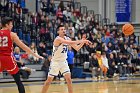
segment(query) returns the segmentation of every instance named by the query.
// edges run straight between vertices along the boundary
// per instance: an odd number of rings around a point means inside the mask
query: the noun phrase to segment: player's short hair
[[[57,30],[58,32],[60,27],[64,27],[64,25],[60,25],[57,27]]]
[[[3,17],[1,21],[2,27],[5,27],[7,23],[8,25],[12,20],[13,22],[13,19],[9,17],[4,17],[4,19]]]

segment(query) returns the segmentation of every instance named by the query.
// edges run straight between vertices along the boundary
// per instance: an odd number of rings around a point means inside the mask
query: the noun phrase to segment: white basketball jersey
[[[67,57],[68,47],[68,45],[63,43],[58,46],[54,46],[53,44],[53,49],[52,58],[52,62],[62,62],[66,61]],[[69,38],[65,36],[64,39],[68,40]],[[55,37],[58,38],[59,38],[59,36]]]

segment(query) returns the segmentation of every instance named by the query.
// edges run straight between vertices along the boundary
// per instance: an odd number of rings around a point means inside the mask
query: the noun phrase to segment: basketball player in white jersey
[[[42,91],[42,93],[46,93],[55,75],[56,77],[59,73],[59,70],[66,80],[68,88],[68,92],[71,93],[73,93],[72,84],[70,69],[69,69],[67,61],[66,62],[67,57],[68,45],[72,46],[74,49],[78,51],[85,43],[88,44],[92,43],[88,40],[83,40],[71,41],[70,38],[66,37],[65,34],[66,33],[65,28],[63,25],[59,25],[61,26],[58,26],[58,32],[59,36],[57,36],[53,43],[53,49],[52,58],[51,62],[50,69],[47,80],[45,81]]]

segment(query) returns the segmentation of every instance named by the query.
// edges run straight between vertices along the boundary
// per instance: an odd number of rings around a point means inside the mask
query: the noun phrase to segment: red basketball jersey
[[[10,33],[12,32],[8,30],[0,30],[0,56],[11,56],[13,51],[13,44]]]

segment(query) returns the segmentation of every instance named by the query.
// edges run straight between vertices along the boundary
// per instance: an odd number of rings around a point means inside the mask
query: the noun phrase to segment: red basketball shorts
[[[19,69],[16,62],[14,61],[14,57],[10,56],[0,56],[0,72],[2,72],[4,70],[8,71],[10,74],[16,74],[19,70]]]

